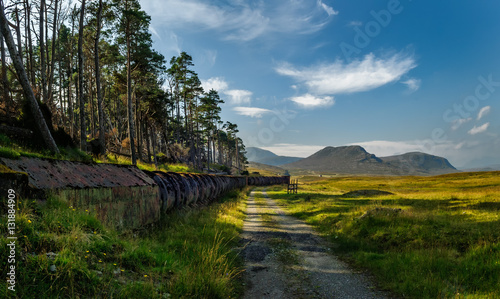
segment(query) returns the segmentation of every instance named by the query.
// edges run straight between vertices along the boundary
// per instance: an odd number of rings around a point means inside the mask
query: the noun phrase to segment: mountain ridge
[[[419,152],[413,152],[386,157],[379,157],[366,151],[364,148],[358,145],[336,147],[328,146],[306,158],[294,162],[281,165],[280,167],[291,170],[294,169],[311,170],[325,173],[352,174],[393,175],[434,175],[459,172],[446,158],[441,157]]]
[[[277,155],[270,151],[255,147],[246,147],[247,154],[247,158],[249,162],[254,162],[274,166],[278,166],[294,162],[295,162],[304,158],[297,157],[281,156]]]

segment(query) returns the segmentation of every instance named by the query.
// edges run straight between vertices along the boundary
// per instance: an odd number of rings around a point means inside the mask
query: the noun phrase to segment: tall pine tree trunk
[[[39,107],[32,89],[29,83],[28,78],[20,57],[21,54],[17,52],[15,43],[8,25],[8,21],[5,15],[4,10],[3,2],[0,1],[0,27],[6,43],[13,63],[19,78],[20,83],[27,98],[30,104],[30,107],[37,126],[49,150],[55,153],[59,153],[59,150],[51,134]]]
[[[45,0],[41,0],[40,5],[40,15],[39,26],[40,34],[39,32],[40,46],[40,54],[41,76],[41,81],[42,87],[41,85],[42,95],[42,102],[46,104],[47,98],[47,88],[46,65],[45,48],[44,31],[44,18]],[[82,6],[82,11],[83,9],[83,4]],[[85,0],[83,0],[84,4]]]
[[[130,149],[132,161],[132,164],[135,165],[137,164],[137,160],[136,156],[135,147],[134,116],[132,102],[131,65],[131,53],[130,30],[130,21],[127,21],[126,35],[127,51],[127,109],[128,125],[130,145]]]
[[[58,8],[58,0],[54,0],[54,12],[53,25],[52,32],[53,30],[52,43],[52,47],[51,54],[52,58],[50,63],[50,67],[48,89],[48,100],[49,102],[54,104],[53,95],[53,82],[54,78],[55,56],[55,52],[57,40],[57,36]]]
[[[103,6],[102,0],[99,0],[99,4],[97,16],[97,29],[94,48],[95,54],[95,66],[96,88],[98,105],[99,125],[99,142],[101,151],[101,155],[105,155],[106,151],[105,142],[105,128],[103,106],[103,96],[101,90],[99,55],[99,44],[101,29],[101,18]]]
[[[78,87],[79,92],[80,118],[80,149],[86,152],[87,149],[86,138],[85,109],[84,97],[83,86],[83,82],[84,78],[83,75],[83,30],[85,2],[87,0],[82,0],[80,15],[79,33],[78,44],[78,63],[79,73],[78,77],[79,83],[78,81],[79,89]]]
[[[10,120],[11,116],[10,109],[12,108],[12,104],[10,100],[8,89],[7,69],[6,66],[6,55],[5,51],[4,40],[2,32],[0,30],[0,44],[1,60],[2,62],[1,67],[2,81],[3,97],[3,101],[5,105],[7,113],[7,116]]]

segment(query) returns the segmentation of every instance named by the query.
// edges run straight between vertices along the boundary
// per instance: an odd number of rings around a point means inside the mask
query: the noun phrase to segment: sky
[[[431,1],[393,0],[374,1],[348,0],[211,1],[193,0],[140,0],[141,6],[152,17],[150,26],[155,48],[168,59],[184,51],[193,57],[194,67],[206,90],[216,89],[225,102],[222,107],[221,119],[238,124],[239,134],[246,145],[270,150],[279,155],[306,157],[327,146],[361,145],[369,152],[380,157],[417,151],[445,157],[457,168],[480,167],[500,163],[500,17],[500,2],[493,0],[476,1],[454,0]]]

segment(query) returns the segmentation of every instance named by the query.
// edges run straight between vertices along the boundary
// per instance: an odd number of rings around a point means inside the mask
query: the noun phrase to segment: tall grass
[[[241,270],[241,262],[232,248],[236,246],[245,216],[243,212],[245,192],[234,191],[211,206],[194,209],[179,210],[167,215],[156,225],[145,229],[122,234],[102,225],[92,213],[72,207],[65,201],[53,198],[44,203],[25,200],[19,200],[16,220],[17,248],[17,281],[15,294],[6,289],[6,283],[0,284],[0,296],[25,298],[93,298],[98,297],[111,298],[228,298],[237,296],[241,291],[237,278]],[[7,218],[5,214],[0,219],[0,247],[7,248],[6,229]],[[0,270],[7,272],[7,250],[0,250]]]
[[[432,177],[351,177],[327,179],[302,178],[298,195],[287,194],[284,190],[276,188],[268,193],[272,197],[279,198],[292,214],[301,218],[312,224],[331,241],[335,250],[358,266],[368,268],[378,279],[380,286],[393,291],[398,295],[413,298],[500,298],[500,172],[465,173]],[[373,197],[348,195],[343,194],[362,189],[373,189],[391,192],[394,194]]]

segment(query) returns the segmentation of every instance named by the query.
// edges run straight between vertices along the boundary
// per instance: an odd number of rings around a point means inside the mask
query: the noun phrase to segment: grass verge
[[[299,194],[288,194],[280,187],[274,187],[267,192],[271,198],[279,199],[292,215],[305,220],[312,225],[333,243],[336,251],[356,265],[369,269],[376,277],[380,286],[402,296],[412,298],[500,298],[500,172],[464,173],[431,177],[351,177],[327,179],[304,178],[299,188]],[[393,195],[365,196],[363,192],[352,192],[365,189],[391,192]]]
[[[19,200],[17,204],[16,217],[16,293],[7,290],[7,283],[0,284],[0,296],[24,298],[97,298],[230,298],[239,296],[241,288],[238,278],[242,268],[242,263],[233,248],[237,246],[244,219],[244,203],[245,191],[233,191],[211,206],[176,211],[169,214],[157,225],[143,230],[121,234],[102,225],[95,216],[87,211],[73,208],[66,202],[53,197],[43,204],[30,200]],[[0,219],[0,248],[7,248],[7,217],[5,212]],[[3,273],[7,273],[8,251],[3,249],[0,253],[0,263]]]

